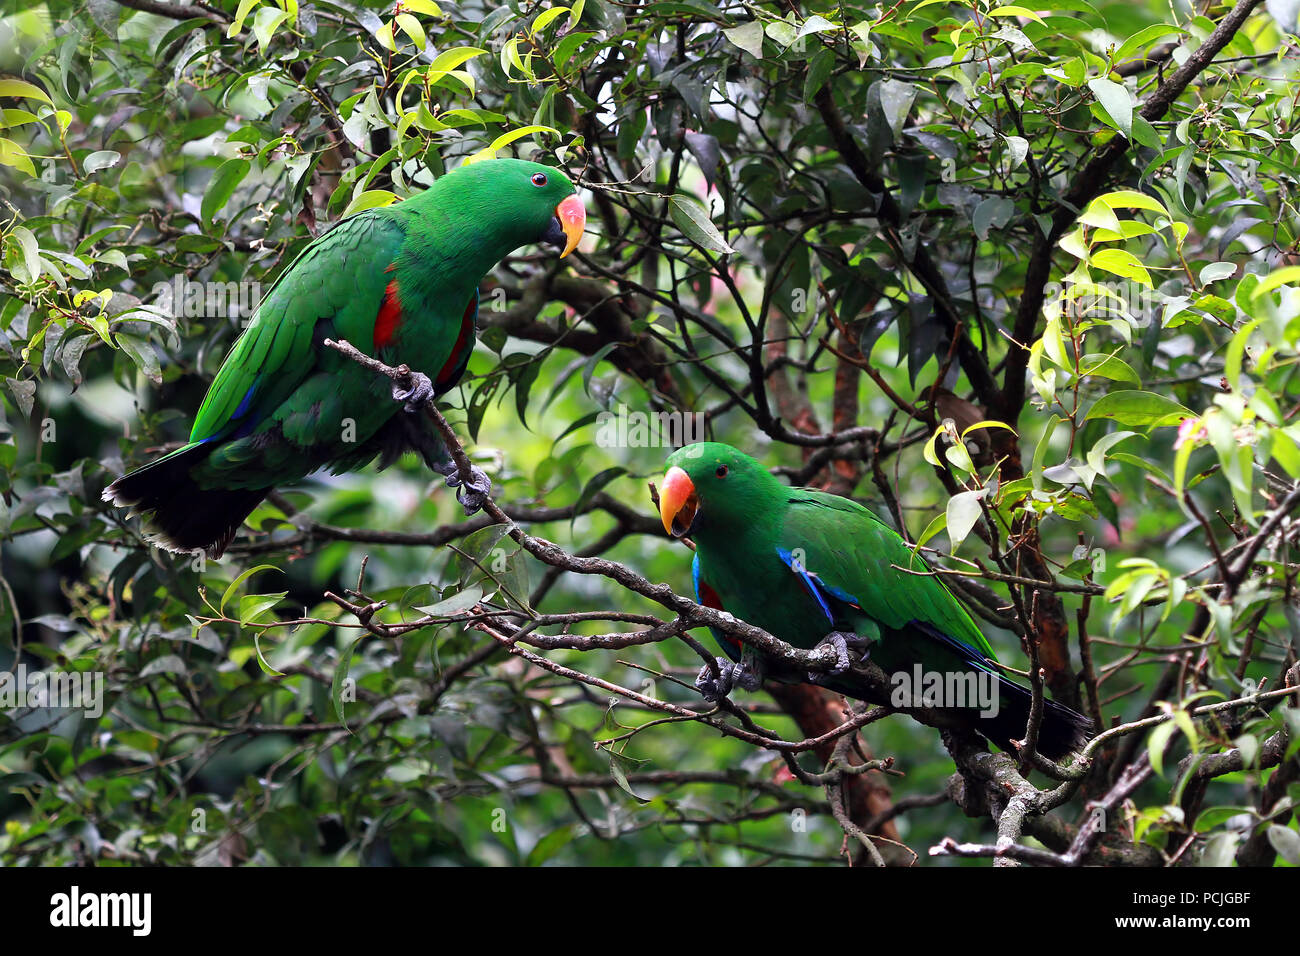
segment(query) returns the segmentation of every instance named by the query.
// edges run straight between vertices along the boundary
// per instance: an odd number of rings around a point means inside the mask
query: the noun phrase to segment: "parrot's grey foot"
[[[834,651],[835,659],[831,669],[826,672],[808,672],[809,682],[820,684],[847,671],[854,663],[851,650],[861,652],[861,660],[866,660],[869,655],[869,641],[852,632],[832,632],[817,645],[817,650],[827,646]]]
[[[735,682],[734,677],[736,665],[728,659],[723,657],[716,657],[715,661],[718,671],[718,677],[714,677],[710,667],[706,665],[702,667],[695,681],[695,685],[706,701],[715,702],[727,696]]]
[[[428,376],[420,372],[410,372],[411,389],[403,389],[394,384],[392,391],[393,400],[405,402],[405,411],[413,413],[421,410],[434,399],[434,387]]]
[[[750,691],[757,690],[762,681],[762,675],[755,668],[744,662],[736,664],[724,657],[716,657],[715,661],[720,675],[715,679],[708,665],[702,667],[695,681],[695,686],[707,701],[716,702],[727,696],[734,686]]]
[[[468,482],[462,482],[458,471],[453,469],[446,477],[447,486],[458,489],[457,497],[463,508],[466,516],[470,516],[483,508],[492,491],[492,482],[485,472],[476,466],[471,466],[471,476]]]

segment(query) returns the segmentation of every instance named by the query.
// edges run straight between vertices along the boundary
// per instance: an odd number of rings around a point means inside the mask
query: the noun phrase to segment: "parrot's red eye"
[[[546,186],[548,181],[547,176],[543,173],[539,172],[532,175],[531,181],[535,186],[540,187]]]
[[[717,468],[715,473],[718,478],[725,478],[728,473],[728,467],[725,465],[721,465]]]

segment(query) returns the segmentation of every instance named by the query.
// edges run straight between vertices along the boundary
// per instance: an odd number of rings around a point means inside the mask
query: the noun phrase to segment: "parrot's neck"
[[[396,265],[398,284],[431,298],[439,294],[453,294],[459,302],[504,258],[520,246],[536,239],[521,235],[518,228],[503,228],[499,211],[483,209],[474,204],[440,202],[433,188],[392,208],[408,219],[406,239]]]
[[[766,502],[761,506],[745,507],[742,511],[720,514],[705,507],[701,511],[691,536],[701,550],[717,555],[766,552],[775,546],[788,504],[782,496],[774,502]]]

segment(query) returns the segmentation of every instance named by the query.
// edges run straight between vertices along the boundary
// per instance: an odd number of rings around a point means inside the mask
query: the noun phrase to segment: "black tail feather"
[[[1025,739],[1032,702],[1032,690],[998,673],[995,663],[973,648],[925,622],[913,621],[910,625],[914,632],[924,635],[965,657],[975,668],[995,678],[997,682],[998,712],[988,717],[977,716],[974,722],[976,730],[1004,751],[1014,754],[1019,752],[1010,741]],[[1044,708],[1036,750],[1055,761],[1082,748],[1093,731],[1091,720],[1066,706],[1044,697]]]
[[[1026,733],[1032,702],[1032,690],[1000,676],[998,680],[999,704],[997,715],[976,718],[976,729],[1001,749],[1013,754],[1017,751],[1010,741],[1023,739]],[[1092,723],[1087,717],[1060,703],[1045,698],[1037,745],[1037,751],[1055,761],[1083,748],[1093,731]]]
[[[210,455],[211,447],[201,444],[194,444],[142,467],[114,481],[103,493],[103,500],[126,507],[143,516],[148,527],[148,538],[167,550],[179,552],[205,551],[212,559],[220,558],[243,522],[271,489],[201,489],[191,476],[191,470]]]

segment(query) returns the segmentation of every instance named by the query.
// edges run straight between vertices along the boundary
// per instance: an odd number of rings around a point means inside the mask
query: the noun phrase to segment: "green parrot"
[[[747,646],[715,630],[714,635],[729,658],[717,658],[719,679],[705,666],[695,683],[707,699],[716,700],[736,686],[756,690],[766,672],[787,683],[810,680],[852,697],[865,699],[853,676],[851,649],[871,658],[889,675],[894,706],[925,704],[946,709],[1002,749],[1015,753],[1011,741],[1025,736],[1031,701],[1031,690],[1003,677],[990,646],[968,612],[905,540],[869,509],[844,497],[784,485],[752,458],[725,444],[708,442],[685,446],[671,454],[659,498],[664,529],[675,538],[689,535],[696,545],[693,574],[697,602],[729,613],[801,649],[830,644],[837,660],[828,674],[781,673]],[[1088,737],[1089,720],[1067,707],[1046,699],[1038,750],[1055,760],[1079,748]]]
[[[215,559],[223,552],[246,517],[271,490],[327,466],[335,475],[356,469],[379,457],[383,468],[411,449],[453,486],[460,485],[453,462],[421,409],[459,381],[474,346],[479,282],[505,255],[528,243],[552,244],[566,257],[577,245],[585,227],[585,209],[570,180],[560,170],[516,159],[491,159],[457,167],[412,199],[347,217],[310,243],[273,284],[224,361],[202,403],[185,446],[112,482],[103,499],[144,515],[154,541],[170,551],[205,551]],[[345,340],[383,362],[423,370],[407,391],[323,345],[325,339]],[[457,494],[468,515],[481,508],[492,482],[477,468]]]

